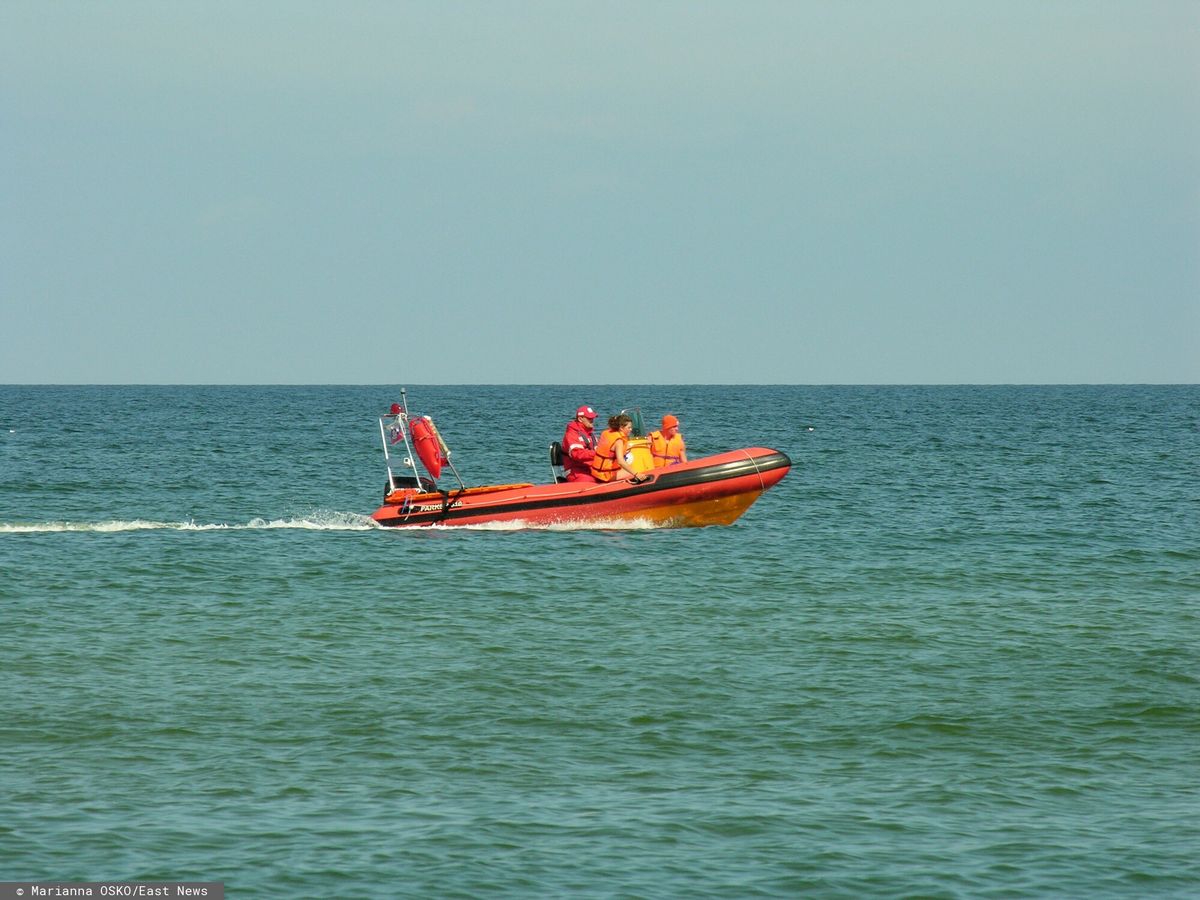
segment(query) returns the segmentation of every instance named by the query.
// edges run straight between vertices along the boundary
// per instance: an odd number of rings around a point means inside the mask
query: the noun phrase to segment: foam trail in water
[[[197,523],[191,521],[181,522],[160,522],[136,519],[123,521],[91,522],[0,523],[0,534],[74,532],[107,533],[152,530],[200,531],[296,529],[324,531],[372,530],[380,527],[370,517],[354,513],[326,511],[293,518],[269,520],[256,518],[245,524]]]
[[[69,532],[108,533],[139,531],[225,531],[293,529],[323,531],[369,531],[383,528],[368,516],[346,512],[324,511],[298,517],[275,519],[255,518],[243,524],[180,522],[165,522],[135,519],[122,521],[82,522],[0,523],[0,534],[25,534]],[[414,529],[385,529],[398,532],[419,531],[482,531],[505,532],[529,530],[561,531],[626,530],[653,530],[662,526],[649,520],[593,520],[587,522],[533,523],[510,521],[463,525],[432,525]]]

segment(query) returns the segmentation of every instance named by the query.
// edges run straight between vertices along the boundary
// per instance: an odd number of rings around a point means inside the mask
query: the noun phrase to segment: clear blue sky
[[[0,7],[0,382],[49,383],[985,383],[1200,382],[1200,5],[1192,0],[916,2],[181,2],[4,0]]]

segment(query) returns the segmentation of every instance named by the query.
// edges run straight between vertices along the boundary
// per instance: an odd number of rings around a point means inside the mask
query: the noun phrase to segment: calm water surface
[[[689,530],[380,530],[369,523],[385,481],[375,419],[398,395],[388,387],[0,387],[0,879],[224,880],[230,897],[473,896],[717,897],[792,896],[1197,896],[1200,880],[1200,387],[412,387],[412,411],[434,414],[468,483],[549,479],[546,451],[577,404],[678,413],[693,457],[746,445],[776,446],[794,458],[794,471],[732,527]]]

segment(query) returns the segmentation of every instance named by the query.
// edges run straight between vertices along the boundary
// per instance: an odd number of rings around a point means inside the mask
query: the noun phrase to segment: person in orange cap
[[[653,432],[649,436],[654,466],[658,468],[687,462],[686,446],[683,438],[679,431],[679,421],[677,417],[671,414],[663,416],[661,429]]]
[[[596,482],[591,473],[591,466],[595,456],[596,443],[593,431],[593,424],[596,417],[595,409],[587,405],[581,405],[577,410],[575,418],[567,424],[562,442],[563,454],[562,464],[568,482]]]

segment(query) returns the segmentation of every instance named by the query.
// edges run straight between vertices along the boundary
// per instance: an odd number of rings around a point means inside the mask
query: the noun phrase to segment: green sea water
[[[677,413],[693,458],[741,446],[771,446],[791,455],[794,470],[731,527],[677,530],[376,529],[370,522],[385,476],[375,417],[399,396],[395,387],[0,387],[0,879],[224,881],[228,897],[1063,897],[1200,896],[1200,387],[412,386],[409,405],[436,418],[467,483],[550,480],[546,449],[581,402],[607,414],[638,403],[650,418]]]

